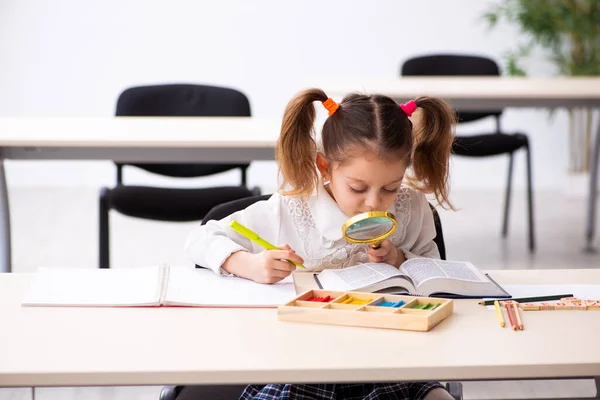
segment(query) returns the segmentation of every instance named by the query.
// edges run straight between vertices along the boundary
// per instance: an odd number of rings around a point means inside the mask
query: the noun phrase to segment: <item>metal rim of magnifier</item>
[[[368,212],[362,213],[348,219],[344,224],[342,228],[343,237],[347,241],[351,243],[360,244],[365,244],[378,243],[382,241],[391,235],[397,228],[397,221],[395,217],[392,213],[385,211],[372,211]],[[369,239],[354,239],[349,237],[346,232],[349,227],[356,223],[366,219],[373,218],[380,218],[383,217],[389,219],[392,223],[391,229],[387,232],[377,237]]]

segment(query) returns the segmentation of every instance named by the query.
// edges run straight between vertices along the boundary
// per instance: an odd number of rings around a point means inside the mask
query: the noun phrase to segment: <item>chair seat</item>
[[[125,186],[121,185],[106,191],[107,201],[112,208],[125,215],[146,219],[164,221],[176,221],[180,222],[200,220],[214,207],[220,204],[254,195],[258,193],[242,186],[203,188],[199,189],[182,189],[136,186]]]
[[[490,156],[511,153],[523,147],[528,146],[528,140],[527,136],[521,133],[510,134],[502,133],[492,133],[490,134],[484,134],[464,136],[456,136],[453,145],[453,153],[458,155],[476,157]]]
[[[157,163],[153,164],[149,163],[126,163],[120,165],[131,165],[159,175],[183,178],[190,178],[202,176],[213,175],[223,172],[229,171],[233,169],[240,169],[247,168],[250,164],[188,164],[183,163],[179,164],[171,164]]]
[[[161,394],[160,400],[235,400],[239,399],[247,385],[206,385],[198,386],[195,385],[191,386],[181,386],[175,387],[173,394],[169,393]]]

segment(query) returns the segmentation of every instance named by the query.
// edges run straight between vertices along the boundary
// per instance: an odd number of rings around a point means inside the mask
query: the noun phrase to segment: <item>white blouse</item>
[[[303,258],[306,269],[318,271],[329,268],[342,268],[368,262],[368,245],[351,244],[345,241],[342,234],[342,226],[350,216],[344,213],[320,183],[318,189],[307,199],[282,195],[275,193],[268,200],[260,201],[219,221],[211,220],[206,224],[193,229],[186,241],[185,250],[190,259],[196,264],[210,269],[219,274],[228,274],[220,267],[232,253],[242,250],[258,253],[264,251],[262,247],[240,235],[229,227],[230,220],[235,220],[254,231],[265,240],[275,245],[287,244]],[[388,210],[396,216],[398,228],[388,239],[409,258],[419,257],[440,258],[437,246],[433,240],[436,235],[432,212],[424,194],[410,187],[402,186],[399,190],[395,201]]]

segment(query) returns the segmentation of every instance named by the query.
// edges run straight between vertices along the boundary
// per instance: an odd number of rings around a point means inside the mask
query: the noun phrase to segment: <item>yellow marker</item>
[[[500,323],[500,326],[504,328],[505,324],[502,312],[501,311],[498,301],[496,301],[498,300],[494,301],[494,304],[497,316]]]
[[[243,236],[256,243],[262,247],[268,250],[281,250],[281,249],[268,242],[261,238],[258,234],[242,225],[234,220],[230,224],[231,228]],[[306,268],[301,264],[299,264],[290,260],[285,260],[300,268]]]

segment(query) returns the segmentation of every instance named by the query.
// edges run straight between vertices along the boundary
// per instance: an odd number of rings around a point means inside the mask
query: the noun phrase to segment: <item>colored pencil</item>
[[[494,305],[496,310],[497,317],[499,321],[501,327],[504,327],[505,325],[505,324],[502,312],[499,305],[498,301],[494,301]]]
[[[512,306],[511,307],[508,303],[504,303],[507,313],[509,320],[511,324],[512,329],[516,331],[517,330],[517,326],[515,321],[515,317],[513,317],[513,313]]]
[[[523,330],[524,328],[521,317],[519,312],[519,308],[517,304],[518,303],[512,303],[513,309],[514,312],[516,317],[516,321],[517,325],[520,330]]]
[[[506,299],[508,300],[521,303],[528,302],[528,303],[535,302],[547,301],[556,300],[560,300],[567,297],[573,297],[573,294],[562,294],[560,295],[556,295],[540,296],[532,297],[516,298]],[[489,305],[493,305],[495,300],[487,300],[479,302],[478,304],[487,306]]]

